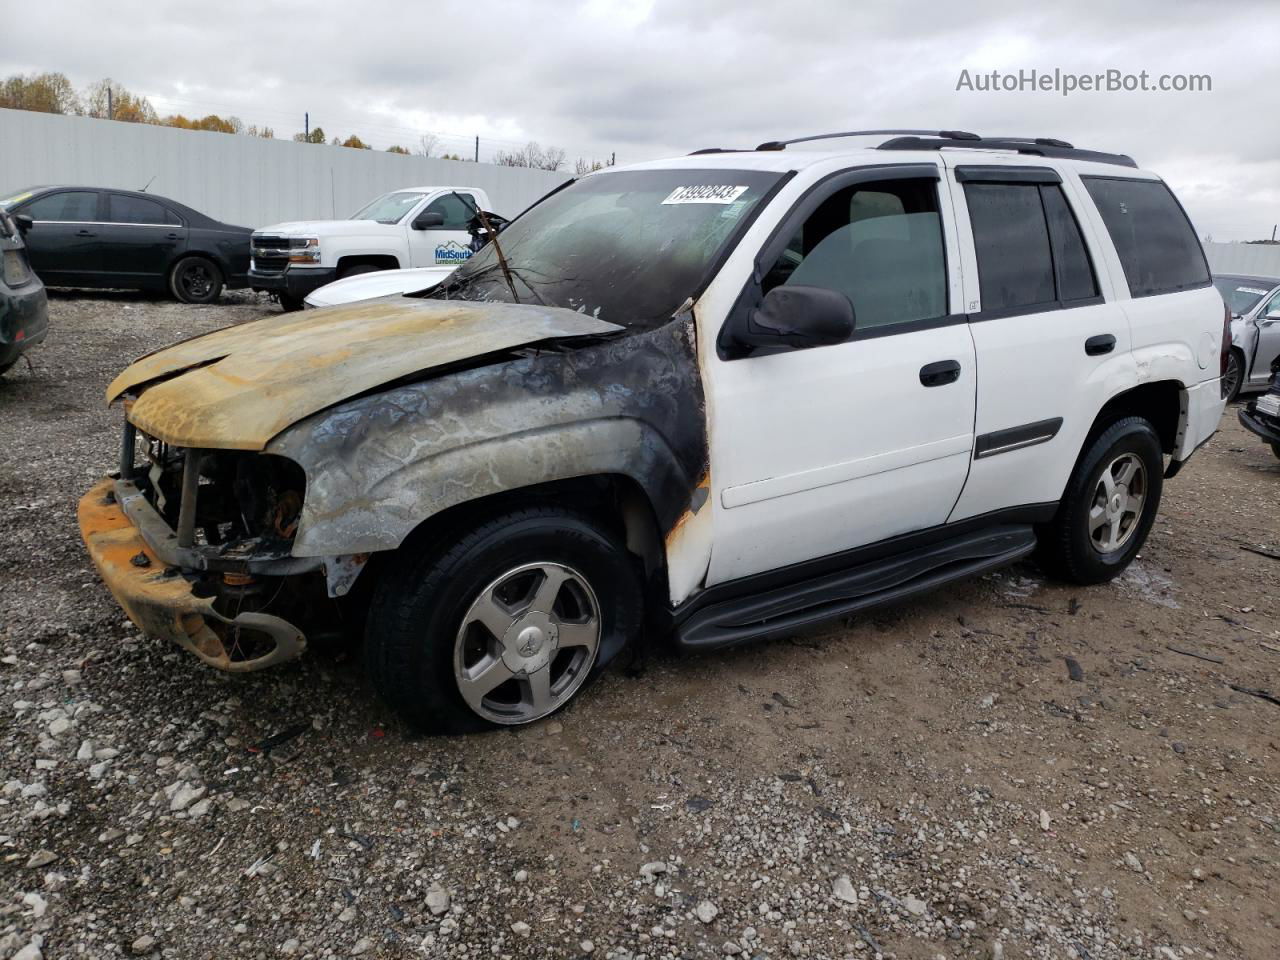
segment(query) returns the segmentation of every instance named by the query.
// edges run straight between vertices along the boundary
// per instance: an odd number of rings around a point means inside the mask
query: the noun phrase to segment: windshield
[[[396,224],[427,194],[413,191],[399,191],[387,194],[375,200],[349,218],[353,220],[372,220],[386,224]]]
[[[1243,316],[1255,307],[1260,299],[1268,293],[1271,287],[1263,283],[1236,278],[1223,277],[1214,279],[1214,283],[1233,315]]]
[[[591,175],[550,196],[518,218],[497,238],[509,266],[518,301],[574,309],[620,325],[655,323],[670,318],[685,300],[701,291],[721,254],[740,236],[762,198],[783,176],[778,172],[713,169],[664,169]],[[492,242],[469,259],[446,283],[430,292],[433,298],[512,301],[512,295]]]
[[[31,197],[35,191],[31,187],[23,190],[6,194],[0,194],[0,210],[17,204]]]

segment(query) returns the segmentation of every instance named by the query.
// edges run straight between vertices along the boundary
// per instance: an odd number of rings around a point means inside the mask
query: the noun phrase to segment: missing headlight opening
[[[126,421],[122,440],[119,479],[102,497],[102,507],[120,510],[132,520],[143,548],[137,555],[156,557],[156,576],[187,584],[193,609],[181,612],[164,631],[209,663],[231,670],[255,669],[298,655],[306,645],[302,633],[291,623],[326,599],[322,560],[292,558],[291,553],[305,494],[305,476],[300,466],[285,457],[254,452],[181,448],[144,433]],[[149,613],[129,607],[130,615],[144,628],[152,625]]]

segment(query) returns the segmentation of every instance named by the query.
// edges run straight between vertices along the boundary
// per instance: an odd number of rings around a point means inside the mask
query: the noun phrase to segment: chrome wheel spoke
[[[1132,514],[1136,519],[1141,513],[1145,497],[1143,495],[1131,493],[1126,499],[1122,508],[1125,514]]]
[[[492,657],[471,670],[468,675],[459,677],[459,688],[465,700],[474,708],[480,708],[484,697],[512,677],[512,673],[500,657]]]
[[[1107,512],[1103,506],[1096,505],[1091,508],[1089,515],[1089,525],[1090,531],[1096,535],[1098,530],[1107,523]]]
[[[493,589],[489,589],[476,602],[470,611],[469,622],[477,622],[483,625],[495,639],[501,642],[515,619],[499,602],[494,595]]]
[[[534,672],[527,677],[524,684],[527,690],[528,699],[533,711],[539,714],[549,710],[553,705],[551,690],[551,671],[548,667]]]
[[[1114,465],[1103,471],[1100,480],[1104,496],[1107,500],[1112,496],[1115,490],[1116,482],[1112,472]]]
[[[543,577],[534,594],[531,604],[531,609],[547,613],[551,613],[562,588],[571,575],[567,569],[558,566],[552,567],[548,566],[541,569]]]
[[[594,618],[580,623],[564,622],[559,625],[559,644],[560,648],[587,646],[594,645],[599,634],[599,625],[598,620]]]
[[[1137,467],[1134,461],[1130,460],[1125,460],[1120,465],[1114,476],[1114,483],[1117,485],[1128,486],[1131,482],[1136,471]]]

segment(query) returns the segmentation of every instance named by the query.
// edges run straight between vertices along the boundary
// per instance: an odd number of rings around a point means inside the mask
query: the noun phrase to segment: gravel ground
[[[1228,414],[1218,435],[1166,489],[1163,510],[1142,557],[1117,584],[1085,589],[1053,585],[1029,564],[784,641],[684,660],[655,653],[635,675],[612,672],[558,719],[526,729],[453,739],[416,739],[373,697],[353,655],[330,649],[269,673],[229,678],[164,644],[137,635],[91,570],[75,529],[75,500],[115,459],[120,414],[102,407],[104,385],[135,354],[278,308],[249,294],[201,309],[127,295],[53,298],[50,340],[0,383],[0,624],[0,957],[605,957],[1108,958],[1275,958],[1279,934],[1278,705],[1231,687],[1280,689],[1279,563],[1241,546],[1280,545],[1280,463]]]

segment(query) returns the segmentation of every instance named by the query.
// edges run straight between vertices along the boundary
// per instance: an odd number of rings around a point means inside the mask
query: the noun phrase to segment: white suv
[[[300,654],[311,629],[363,623],[367,663],[377,689],[415,724],[441,731],[532,722],[562,707],[630,641],[664,635],[693,650],[787,632],[1037,554],[1048,569],[1079,584],[1112,579],[1139,551],[1156,515],[1163,485],[1219,425],[1229,322],[1189,220],[1164,183],[1129,160],[1049,140],[981,139],[969,134],[878,131],[874,140],[770,143],[749,151],[715,151],[592,174],[541,200],[441,284],[426,292],[229,328],[161,350],[131,365],[108,389],[127,412],[120,477],[106,479],[81,501],[81,527],[100,572],[135,621],[223,669],[252,670]]]

